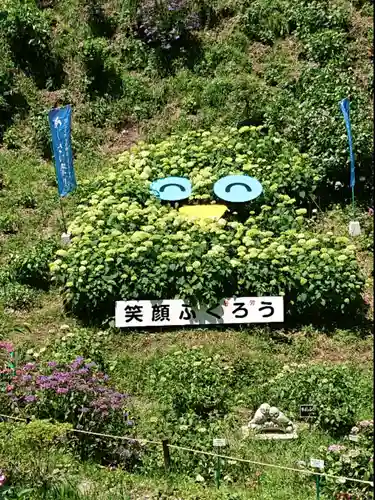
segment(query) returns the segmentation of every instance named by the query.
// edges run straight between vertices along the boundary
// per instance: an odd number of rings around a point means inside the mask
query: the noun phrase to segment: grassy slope
[[[231,94],[227,101],[225,92],[211,101],[209,96],[197,105],[196,101],[209,81],[213,87],[223,82],[229,71],[227,66],[206,77],[193,75],[189,70],[181,70],[176,75],[162,79],[138,69],[125,73],[143,82],[152,96],[147,102],[136,96],[130,107],[140,104],[141,110],[128,114],[128,104],[119,121],[96,130],[84,122],[88,109],[95,110],[101,103],[97,100],[86,101],[82,65],[78,58],[68,57],[66,67],[69,71],[68,98],[76,107],[75,118],[87,145],[87,137],[105,139],[101,146],[103,152],[78,154],[75,165],[79,182],[104,168],[109,155],[126,147],[140,135],[158,138],[176,128],[183,129],[215,122],[235,123],[237,118],[245,117],[245,102],[241,100],[241,92]],[[137,369],[151,358],[186,346],[203,345],[207,352],[225,351],[230,358],[269,357],[284,362],[301,361],[339,363],[350,362],[363,367],[365,380],[370,380],[371,363],[373,356],[372,339],[361,331],[341,330],[329,333],[318,332],[308,327],[301,331],[273,333],[274,340],[270,340],[270,331],[253,328],[219,331],[204,330],[123,335],[113,344],[109,356],[118,362],[115,380],[125,388],[131,380],[134,385]],[[52,164],[27,151],[23,153],[0,150],[0,170],[5,170],[8,187],[0,192],[0,214],[12,214],[19,231],[13,235],[0,233],[0,261],[3,265],[11,261],[13,252],[25,252],[44,236],[51,235],[58,237],[62,229]],[[278,92],[266,82],[273,67],[278,66],[285,79],[299,74],[303,63],[298,56],[300,47],[292,36],[269,47],[258,42],[248,43],[243,50],[235,30],[240,20],[234,16],[214,29],[200,34],[205,48],[212,47],[225,51],[233,45],[241,68],[234,81],[252,83],[259,93]],[[3,311],[0,303],[0,336],[14,340],[18,346],[43,346],[45,341],[59,334],[61,325],[76,326],[75,319],[66,317],[57,291],[53,290],[41,297],[41,307],[26,311]],[[231,498],[226,485],[218,492],[186,478],[141,478],[124,474],[121,479],[131,498],[144,498],[145,494],[154,494],[158,491],[167,498]],[[250,482],[244,489],[231,488],[232,493],[237,489],[239,498],[286,499],[306,500],[314,496],[314,484],[295,474],[264,470],[261,485],[256,487]],[[293,466],[296,460],[312,455],[319,445],[327,443],[327,437],[315,431],[302,439],[289,444],[253,446],[243,451],[249,458]],[[367,86],[366,37],[370,16],[368,9],[361,14],[357,9],[353,13],[351,52],[358,52],[355,70],[359,85]],[[75,0],[63,0],[56,10],[58,33],[67,27],[70,48],[77,45],[87,32],[83,14]],[[322,214],[316,231],[330,230],[346,235],[349,214],[340,209],[327,214]],[[48,106],[53,96],[51,92],[35,90],[29,80],[19,75],[19,85],[24,85],[28,93],[35,96],[35,109]],[[368,279],[367,293],[372,294],[372,253],[363,250],[363,239],[357,241],[358,255]],[[141,387],[136,408],[140,415],[148,416],[158,409],[142,397]],[[30,193],[36,201],[36,209],[24,208],[22,199]],[[94,482],[98,474],[107,474],[90,468],[81,474]],[[67,214],[73,214],[78,195],[74,194],[67,202]],[[77,30],[69,24],[68,17],[74,15],[81,19]],[[370,400],[360,416],[367,419],[372,414]],[[22,134],[32,136],[30,121],[26,121]],[[96,498],[113,498],[100,486],[102,497],[96,493]],[[239,412],[236,418],[245,423],[247,416]],[[229,437],[235,445],[238,436],[235,431]],[[94,148],[98,151],[100,141],[93,140]],[[14,131],[20,131],[20,125],[16,123]],[[116,8],[109,3],[109,11]],[[248,65],[253,69],[249,77]]]

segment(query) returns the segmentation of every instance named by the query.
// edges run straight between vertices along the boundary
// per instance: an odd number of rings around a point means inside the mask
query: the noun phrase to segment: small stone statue
[[[268,420],[269,422],[269,417],[270,405],[266,403],[263,403],[255,413],[253,419],[249,422],[249,427],[253,429],[260,429],[265,425]]]
[[[281,430],[285,430],[285,432],[293,432],[294,430],[294,426],[292,422],[276,407],[271,407],[269,411],[270,418],[275,425]]]
[[[294,424],[287,418],[285,414],[276,407],[272,407],[268,404],[264,402],[255,413],[248,425],[250,429],[257,432],[256,437],[264,439],[288,439],[297,437]]]

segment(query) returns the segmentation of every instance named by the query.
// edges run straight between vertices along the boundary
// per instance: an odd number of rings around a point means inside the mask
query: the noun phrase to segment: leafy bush
[[[54,424],[49,422],[36,420],[29,423],[0,423],[0,457],[3,473],[6,478],[6,485],[2,490],[5,499],[7,490],[11,493],[12,487],[21,486],[32,488],[50,488],[63,482],[76,464],[72,455],[67,452],[68,439],[67,434],[71,427],[70,423]]]
[[[257,0],[244,9],[243,17],[245,33],[249,36],[250,39],[272,44],[277,38],[282,38],[291,32],[301,36],[318,31],[323,28],[338,29],[346,29],[348,25],[349,12],[347,8],[324,0],[317,0],[313,1],[303,0],[280,0],[270,3],[265,0]]]
[[[233,372],[228,364],[217,355],[209,357],[199,348],[189,350],[179,351],[164,356],[156,361],[149,376],[149,387],[152,394],[163,397],[163,403],[179,417],[189,414],[194,414],[202,419],[215,415],[219,416],[227,413],[230,406],[231,396],[228,392],[228,388],[233,382]]]
[[[28,286],[20,284],[16,282],[6,282],[0,289],[0,302],[2,302],[5,308],[19,310],[29,310],[33,307],[39,305],[39,293]]]
[[[19,283],[43,290],[48,290],[50,286],[50,276],[49,263],[51,260],[58,247],[57,242],[53,239],[42,240],[30,249],[26,254],[16,255],[12,264],[12,266],[14,273],[14,277]]]
[[[329,197],[331,199],[336,196],[333,186],[338,181],[342,183],[346,189],[344,194],[349,201],[350,196],[349,183],[349,157],[346,132],[343,117],[339,107],[340,100],[349,95],[353,96],[350,108],[352,130],[356,164],[357,169],[365,179],[363,186],[357,196],[369,198],[372,187],[370,181],[373,177],[373,172],[371,139],[373,135],[369,108],[366,94],[357,86],[352,70],[341,71],[337,65],[331,64],[322,67],[305,67],[299,77],[298,81],[274,95],[267,105],[265,124],[273,125],[277,130],[283,131],[283,136],[298,145],[300,151],[308,153],[313,164],[318,168],[324,167],[327,176],[331,183],[326,185],[326,189],[320,190],[319,195],[323,201]],[[344,197],[340,192],[340,201]]]
[[[47,359],[45,358],[55,359],[60,363],[70,363],[79,356],[83,356],[88,362],[94,362],[101,370],[106,370],[110,367],[106,354],[106,350],[110,336],[109,332],[98,331],[94,331],[82,328],[76,328],[72,331],[69,331],[45,343],[41,350],[35,350],[28,352],[31,357],[37,359]]]
[[[3,137],[7,130],[12,124],[17,114],[23,116],[28,110],[28,105],[24,96],[17,87],[14,75],[13,66],[9,51],[9,48],[2,36],[1,29],[0,30],[0,49],[2,54],[2,58],[0,62],[0,141],[2,141]],[[1,172],[0,174],[0,191],[2,187]],[[0,27],[1,25],[1,12],[0,14]]]
[[[109,377],[97,370],[95,363],[85,361],[82,357],[78,357],[71,364],[60,364],[55,361],[44,363],[29,363],[17,369],[16,376],[10,378],[5,394],[0,395],[2,407],[17,414],[55,420],[70,423],[76,428],[95,432],[118,433],[122,434],[134,424],[125,408],[129,401],[129,396],[118,392],[111,388],[108,383]],[[100,440],[100,445],[97,437],[82,434],[76,434],[78,450],[85,456],[92,456],[101,461],[126,460],[130,467],[137,459],[136,453],[132,453],[123,446],[108,440]]]
[[[19,67],[28,75],[33,77],[38,87],[41,88],[47,87],[51,90],[55,88],[59,88],[63,82],[64,74],[62,67],[62,61],[52,52],[51,31],[47,15],[42,11],[38,9],[34,2],[15,0],[6,4],[6,10],[0,18],[0,30],[7,41],[9,45],[13,61]]]
[[[326,63],[333,59],[344,63],[348,63],[347,42],[345,33],[338,31],[325,29],[327,30],[321,30],[303,38],[304,44],[304,50],[306,57],[310,60],[321,63]]]
[[[344,365],[327,365],[323,364],[309,365],[286,365],[282,371],[266,385],[264,397],[271,401],[273,405],[280,406],[292,418],[298,418],[300,405],[307,404],[313,404],[317,414],[314,418],[315,424],[333,434],[345,435],[354,424],[360,399],[360,393],[358,383],[358,374],[352,369]]]
[[[89,82],[88,87],[88,91],[90,95],[97,95],[101,96],[106,95],[112,99],[120,97],[122,90],[122,84],[121,77],[111,54],[111,50],[107,39],[103,38],[87,38],[83,45],[83,58]]]
[[[204,24],[204,13],[201,11],[193,11],[186,0],[171,0],[163,1],[151,3],[145,3],[138,8],[136,17],[136,21],[133,28],[135,35],[154,51],[159,69],[170,71],[174,59],[183,57],[185,64],[193,65],[199,51],[199,42],[195,35],[195,31],[200,29]]]
[[[287,2],[280,0],[271,3],[264,0],[257,0],[251,3],[250,7],[246,11],[244,17],[245,25],[245,32],[249,37],[250,39],[265,43],[269,43],[272,44],[278,37],[283,37],[292,31],[293,27],[290,23],[288,13],[285,9]]]
[[[351,434],[355,433],[358,437],[358,441],[356,445],[349,445],[333,444],[326,448],[320,449],[325,462],[325,473],[341,477],[352,477],[366,481],[373,481],[374,477],[373,460],[373,421],[361,421],[352,429]],[[373,489],[370,485],[358,483],[342,481],[336,481],[329,478],[324,478],[322,485],[324,492],[334,498],[344,499],[349,498],[361,499],[365,500],[374,498]]]
[[[4,214],[0,214],[0,233],[9,234],[15,234],[19,231],[19,227],[20,223],[19,218],[17,215],[8,213],[2,213]]]
[[[357,311],[363,302],[361,295],[363,280],[354,256],[355,247],[344,237],[334,238],[332,234],[317,237],[302,228],[307,209],[293,207],[313,193],[322,177],[319,171],[312,171],[306,156],[300,154],[277,136],[262,136],[260,129],[247,127],[243,129],[215,130],[211,132],[192,132],[180,137],[176,136],[157,145],[139,145],[121,156],[109,175],[97,179],[86,192],[93,193],[81,201],[76,219],[71,225],[73,240],[69,248],[57,251],[58,259],[50,266],[54,275],[63,285],[67,306],[87,319],[107,319],[113,317],[115,299],[182,298],[193,303],[215,304],[224,297],[254,295],[285,295],[287,312],[296,317],[311,314],[315,319]],[[190,203],[199,203],[210,200],[213,183],[225,174],[247,173],[256,177],[263,183],[264,193],[253,202],[242,207],[228,205],[229,211],[226,220],[191,220],[181,215],[176,209],[161,203],[149,193],[150,181],[170,175],[188,176],[194,185]],[[292,200],[285,192],[292,194],[297,198]]]
[[[14,373],[14,353],[15,349],[12,343],[7,341],[0,341],[0,390],[4,390],[4,384],[9,376]]]

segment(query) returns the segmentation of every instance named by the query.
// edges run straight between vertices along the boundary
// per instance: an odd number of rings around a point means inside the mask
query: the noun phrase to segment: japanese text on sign
[[[182,300],[126,301],[116,301],[115,322],[116,327],[135,327],[189,325],[217,324],[284,322],[284,308],[283,297],[240,297],[222,300],[217,306],[209,308],[205,307],[192,307]]]

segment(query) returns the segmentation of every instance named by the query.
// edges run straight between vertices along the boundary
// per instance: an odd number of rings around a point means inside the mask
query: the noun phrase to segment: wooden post
[[[164,463],[166,473],[168,473],[170,469],[170,454],[168,445],[168,441],[167,439],[163,439],[162,442],[163,451]]]

